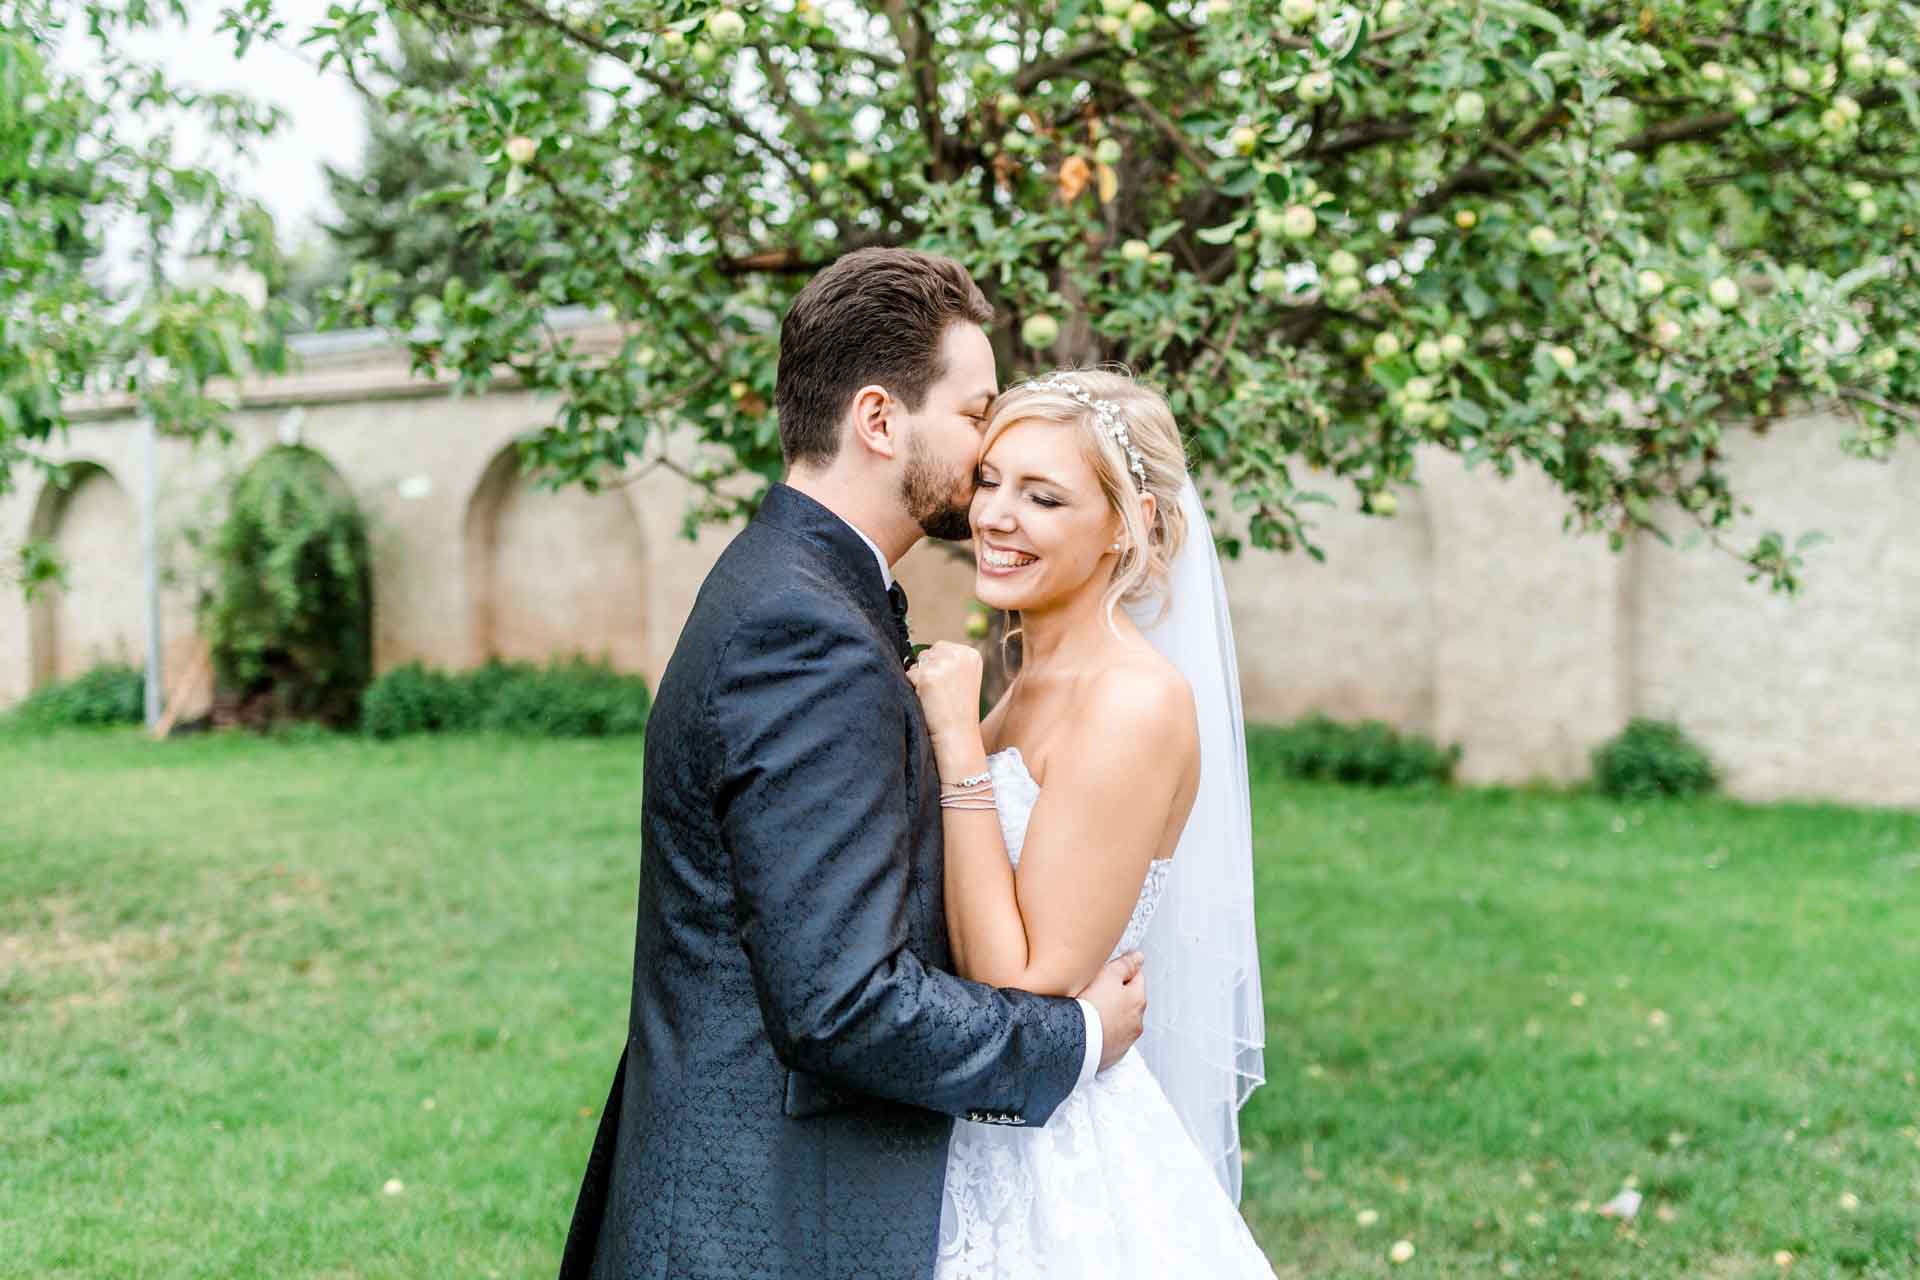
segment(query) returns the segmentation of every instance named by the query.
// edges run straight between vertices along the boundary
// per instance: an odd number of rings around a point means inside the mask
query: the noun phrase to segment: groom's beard
[[[971,536],[970,509],[972,494],[971,469],[942,466],[924,447],[917,435],[909,440],[902,495],[907,512],[930,538],[962,542]]]

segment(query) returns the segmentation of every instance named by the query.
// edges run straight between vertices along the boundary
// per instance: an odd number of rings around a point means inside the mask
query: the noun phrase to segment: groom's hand
[[[1078,996],[1094,1006],[1100,1017],[1103,1037],[1101,1071],[1111,1066],[1131,1048],[1141,1035],[1147,1001],[1142,952],[1128,952],[1108,962],[1096,977]]]

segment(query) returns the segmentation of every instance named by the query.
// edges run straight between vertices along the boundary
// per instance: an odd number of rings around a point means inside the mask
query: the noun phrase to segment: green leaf
[[[1196,233],[1195,238],[1203,243],[1217,245],[1228,243],[1246,227],[1248,219],[1245,214],[1229,222],[1201,230]]]
[[[1491,419],[1485,408],[1473,400],[1454,398],[1448,402],[1449,411],[1454,419],[1476,429],[1484,429]]]
[[[1522,0],[1485,0],[1485,11],[1507,18],[1519,25],[1532,26],[1564,39],[1568,33],[1565,23],[1556,15],[1538,5]]]

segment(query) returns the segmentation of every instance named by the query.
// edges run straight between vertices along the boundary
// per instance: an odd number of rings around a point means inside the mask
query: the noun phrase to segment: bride
[[[957,1123],[948,1158],[936,1274],[944,1280],[1274,1276],[1239,1214],[1238,1108],[1262,1077],[1263,1026],[1252,913],[1250,816],[1236,668],[1217,559],[1168,404],[1121,373],[1077,370],[1018,385],[1000,396],[989,410],[971,513],[980,601],[1017,615],[1022,661],[1006,697],[980,722],[981,657],[966,645],[935,644],[910,673],[926,712],[942,782],[946,914],[956,970],[967,979],[1051,995],[1077,994],[1110,957],[1141,949],[1152,994],[1144,1036],[1134,1050],[1068,1097],[1044,1127]]]

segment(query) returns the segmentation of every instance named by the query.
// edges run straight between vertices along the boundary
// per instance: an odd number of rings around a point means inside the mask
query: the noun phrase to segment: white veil
[[[1145,941],[1148,1008],[1139,1049],[1190,1134],[1236,1204],[1242,1183],[1237,1113],[1255,1087],[1264,1083],[1264,1020],[1253,904],[1251,813],[1244,727],[1235,648],[1219,560],[1196,488],[1189,480],[1179,498],[1189,526],[1186,542],[1172,564],[1166,614],[1156,621],[1157,599],[1126,609],[1153,646],[1177,667],[1193,688],[1202,756],[1198,794],[1174,855],[1175,861]]]

